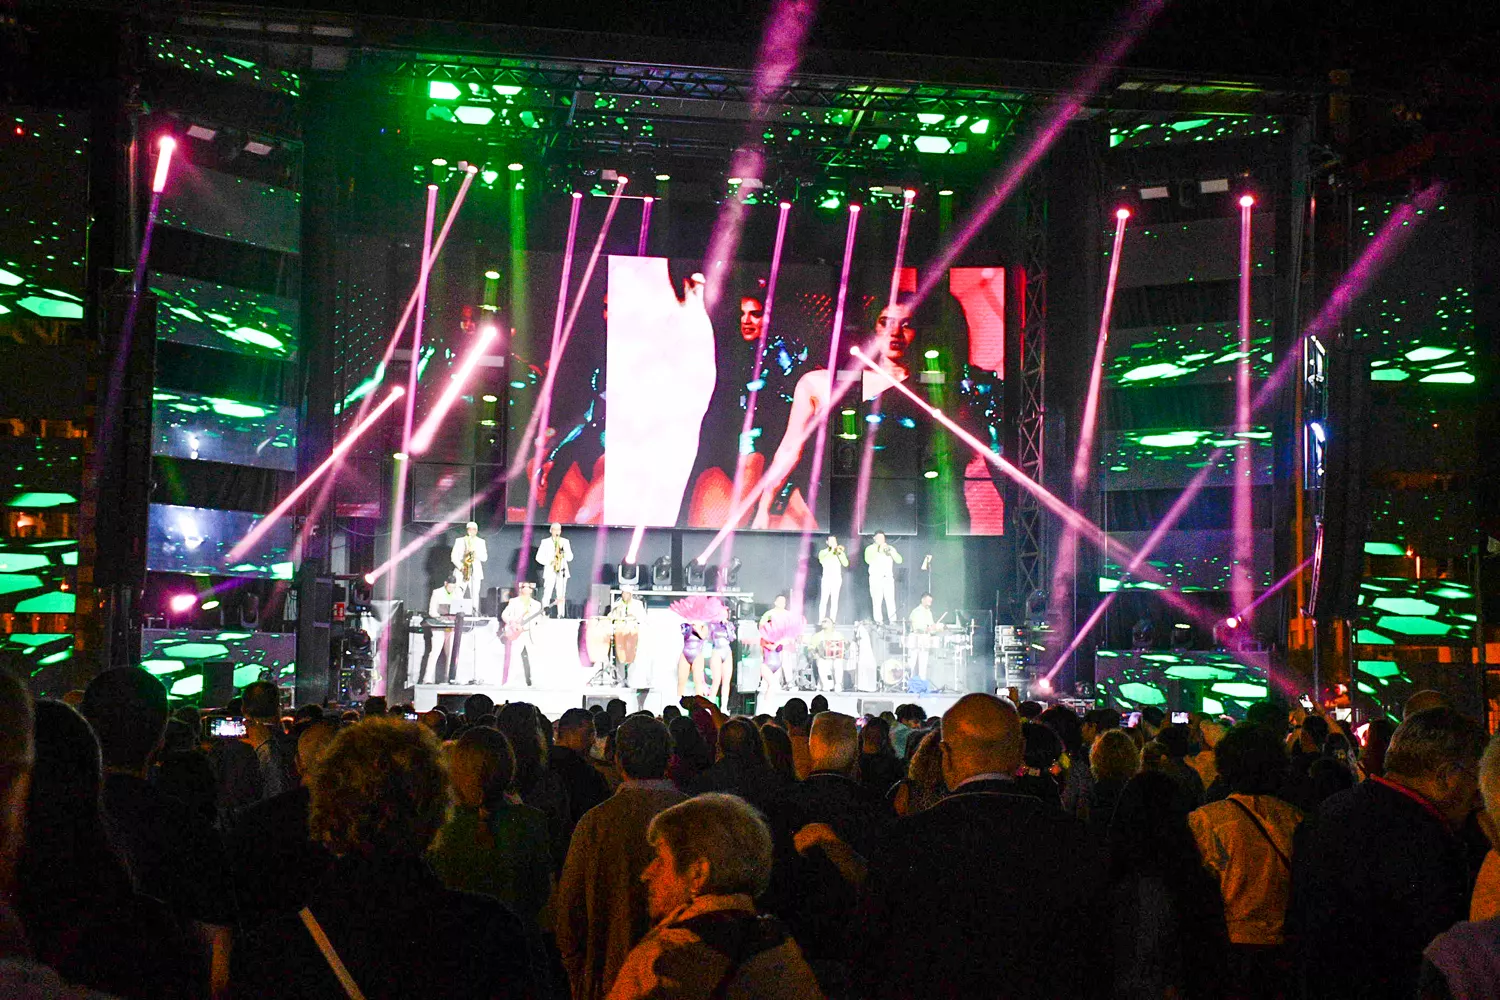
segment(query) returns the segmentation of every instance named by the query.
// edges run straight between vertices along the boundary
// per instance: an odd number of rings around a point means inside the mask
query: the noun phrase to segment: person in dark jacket
[[[859,767],[859,781],[872,792],[882,797],[886,796],[894,785],[906,776],[906,767],[896,756],[890,741],[891,726],[887,721],[878,717],[868,717],[860,733],[861,748]]]
[[[870,857],[856,968],[862,996],[873,998],[951,998],[989,996],[1020,998],[1090,997],[1101,993],[1108,982],[1103,953],[1102,909],[1092,901],[1106,882],[1102,858],[1081,821],[1034,797],[1015,794],[1014,775],[1023,762],[1020,718],[1011,702],[984,694],[968,694],[943,716],[941,749],[945,782],[952,792],[934,806],[896,821]]]
[[[588,760],[593,745],[594,727],[593,717],[586,709],[574,708],[563,713],[556,726],[556,739],[549,752],[548,767],[561,781],[567,792],[569,804],[568,840],[577,823],[584,813],[605,800],[610,795],[610,787],[602,775]]]
[[[737,717],[726,721],[718,733],[717,748],[718,760],[697,779],[694,786],[697,792],[723,792],[737,795],[763,812],[768,809],[771,801],[785,783],[769,766],[761,733],[749,718]]]
[[[235,995],[275,998],[325,998],[347,994],[333,968],[335,955],[364,996],[448,998],[536,997],[521,920],[494,898],[445,888],[423,859],[448,813],[452,790],[437,741],[425,727],[392,717],[371,717],[340,732],[317,762],[310,779],[310,830],[338,859],[301,914],[274,919],[236,944],[230,969]],[[317,932],[327,936],[328,952],[315,939]]]
[[[1436,708],[1410,715],[1395,731],[1385,758],[1385,773],[1324,801],[1295,852],[1287,934],[1301,944],[1300,969],[1307,995],[1320,1000],[1410,998],[1417,990],[1423,950],[1438,935],[1466,917],[1472,881],[1461,831],[1476,801],[1478,763],[1485,746],[1485,733],[1477,723],[1451,708]]]

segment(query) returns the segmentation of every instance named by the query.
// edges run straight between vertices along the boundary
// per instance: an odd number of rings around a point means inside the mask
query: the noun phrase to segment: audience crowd
[[[304,706],[288,717],[272,683],[251,683],[224,712],[170,711],[163,684],[142,669],[107,670],[69,699],[32,701],[21,682],[0,671],[0,997],[242,998],[914,998],[1500,999],[1500,741],[1431,691],[1413,696],[1398,726],[1380,720],[1356,732],[1320,714],[1259,702],[1238,722],[1193,714],[1184,725],[1148,709],[1132,727],[1112,708],[1085,712],[971,693],[932,719],[916,704],[862,720],[793,698],[774,716],[728,717],[695,697],[656,716],[616,702],[547,719],[534,706],[471,695],[461,712],[414,712],[371,697],[357,711]],[[214,735],[218,716],[244,718],[243,734]]]

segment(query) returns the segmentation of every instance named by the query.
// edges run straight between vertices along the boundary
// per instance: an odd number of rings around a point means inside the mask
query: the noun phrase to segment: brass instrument
[[[554,574],[561,575],[565,570],[565,562],[563,549],[558,538],[552,539],[553,547],[553,552],[551,562],[551,569]]]
[[[838,545],[833,548],[833,551],[836,557],[842,558],[846,558],[846,551],[844,545]]]
[[[466,549],[462,561],[461,572],[465,584],[471,580],[474,566],[475,556],[475,551],[472,541],[466,541]]]

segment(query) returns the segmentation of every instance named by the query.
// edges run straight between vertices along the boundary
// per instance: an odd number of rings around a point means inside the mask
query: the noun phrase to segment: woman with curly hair
[[[271,922],[236,945],[230,974],[237,995],[280,998],[325,997],[360,993],[368,997],[485,998],[499,996],[536,997],[522,924],[505,906],[492,898],[445,888],[423,859],[451,811],[452,786],[437,740],[426,727],[394,717],[374,717],[345,729],[331,742],[309,777],[309,831],[337,860],[301,913]]]

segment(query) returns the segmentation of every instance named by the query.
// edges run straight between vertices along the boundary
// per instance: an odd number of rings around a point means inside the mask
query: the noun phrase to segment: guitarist
[[[531,631],[536,620],[544,612],[544,606],[534,598],[535,583],[524,581],[519,584],[519,595],[508,602],[501,616],[504,628],[505,646],[505,658],[501,684],[507,684],[513,657],[520,656],[526,686],[531,687],[531,654],[533,649]]]

